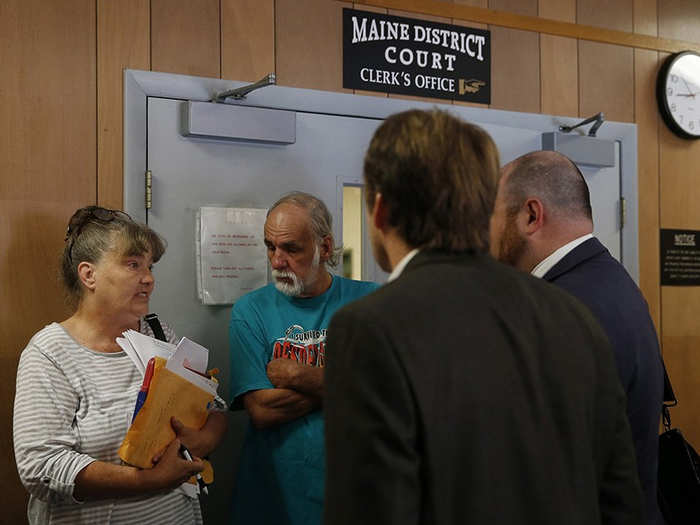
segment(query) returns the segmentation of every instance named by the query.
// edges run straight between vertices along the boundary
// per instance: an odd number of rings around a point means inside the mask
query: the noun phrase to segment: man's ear
[[[88,262],[82,261],[78,266],[77,270],[78,276],[82,284],[87,288],[93,291],[96,285],[95,272],[95,268],[93,264]]]
[[[518,222],[522,233],[529,235],[534,234],[542,228],[544,224],[544,207],[541,201],[536,198],[528,198],[525,202],[520,212]]]
[[[381,193],[376,193],[373,206],[370,212],[370,219],[374,227],[378,230],[384,232],[388,226],[388,212],[386,202],[385,202]]]
[[[320,261],[324,263],[328,261],[332,255],[334,246],[332,241],[331,236],[326,236],[319,242],[319,251]]]

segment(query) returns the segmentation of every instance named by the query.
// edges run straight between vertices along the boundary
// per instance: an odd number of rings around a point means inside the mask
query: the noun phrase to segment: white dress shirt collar
[[[394,268],[387,280],[387,282],[391,282],[399,277],[405,268],[406,266],[419,251],[419,249],[413,249],[404,256]]]
[[[572,250],[594,236],[591,234],[586,234],[560,247],[544,259],[532,269],[531,273],[533,276],[541,278]]]

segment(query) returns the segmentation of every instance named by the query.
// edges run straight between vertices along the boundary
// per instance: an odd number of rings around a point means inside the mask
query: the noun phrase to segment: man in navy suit
[[[592,213],[588,188],[582,174],[571,160],[555,151],[537,151],[525,155],[506,165],[503,169],[491,224],[491,253],[504,262],[565,289],[585,304],[599,321],[613,347],[619,377],[627,396],[627,413],[635,447],[638,471],[644,495],[645,523],[654,525],[663,523],[657,504],[658,431],[662,406],[663,386],[663,372],[656,332],[641,292],[623,267],[593,235]]]

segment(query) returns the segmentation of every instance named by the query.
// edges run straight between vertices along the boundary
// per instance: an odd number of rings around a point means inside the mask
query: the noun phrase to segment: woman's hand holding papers
[[[181,442],[176,437],[162,453],[152,459],[155,464],[154,468],[141,470],[140,471],[146,490],[153,490],[174,488],[186,482],[192,476],[200,472],[204,469],[204,463],[199,457],[193,456],[192,461],[185,460],[179,453]]]

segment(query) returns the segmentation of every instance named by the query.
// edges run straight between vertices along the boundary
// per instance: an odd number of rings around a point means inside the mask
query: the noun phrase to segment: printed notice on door
[[[680,230],[662,229],[660,233],[661,255],[661,285],[682,286],[700,286],[700,231],[690,230]]]
[[[231,304],[246,293],[267,284],[267,262],[263,234],[263,230],[267,209],[202,207],[199,212],[198,243],[198,285],[200,299],[203,304]]]

